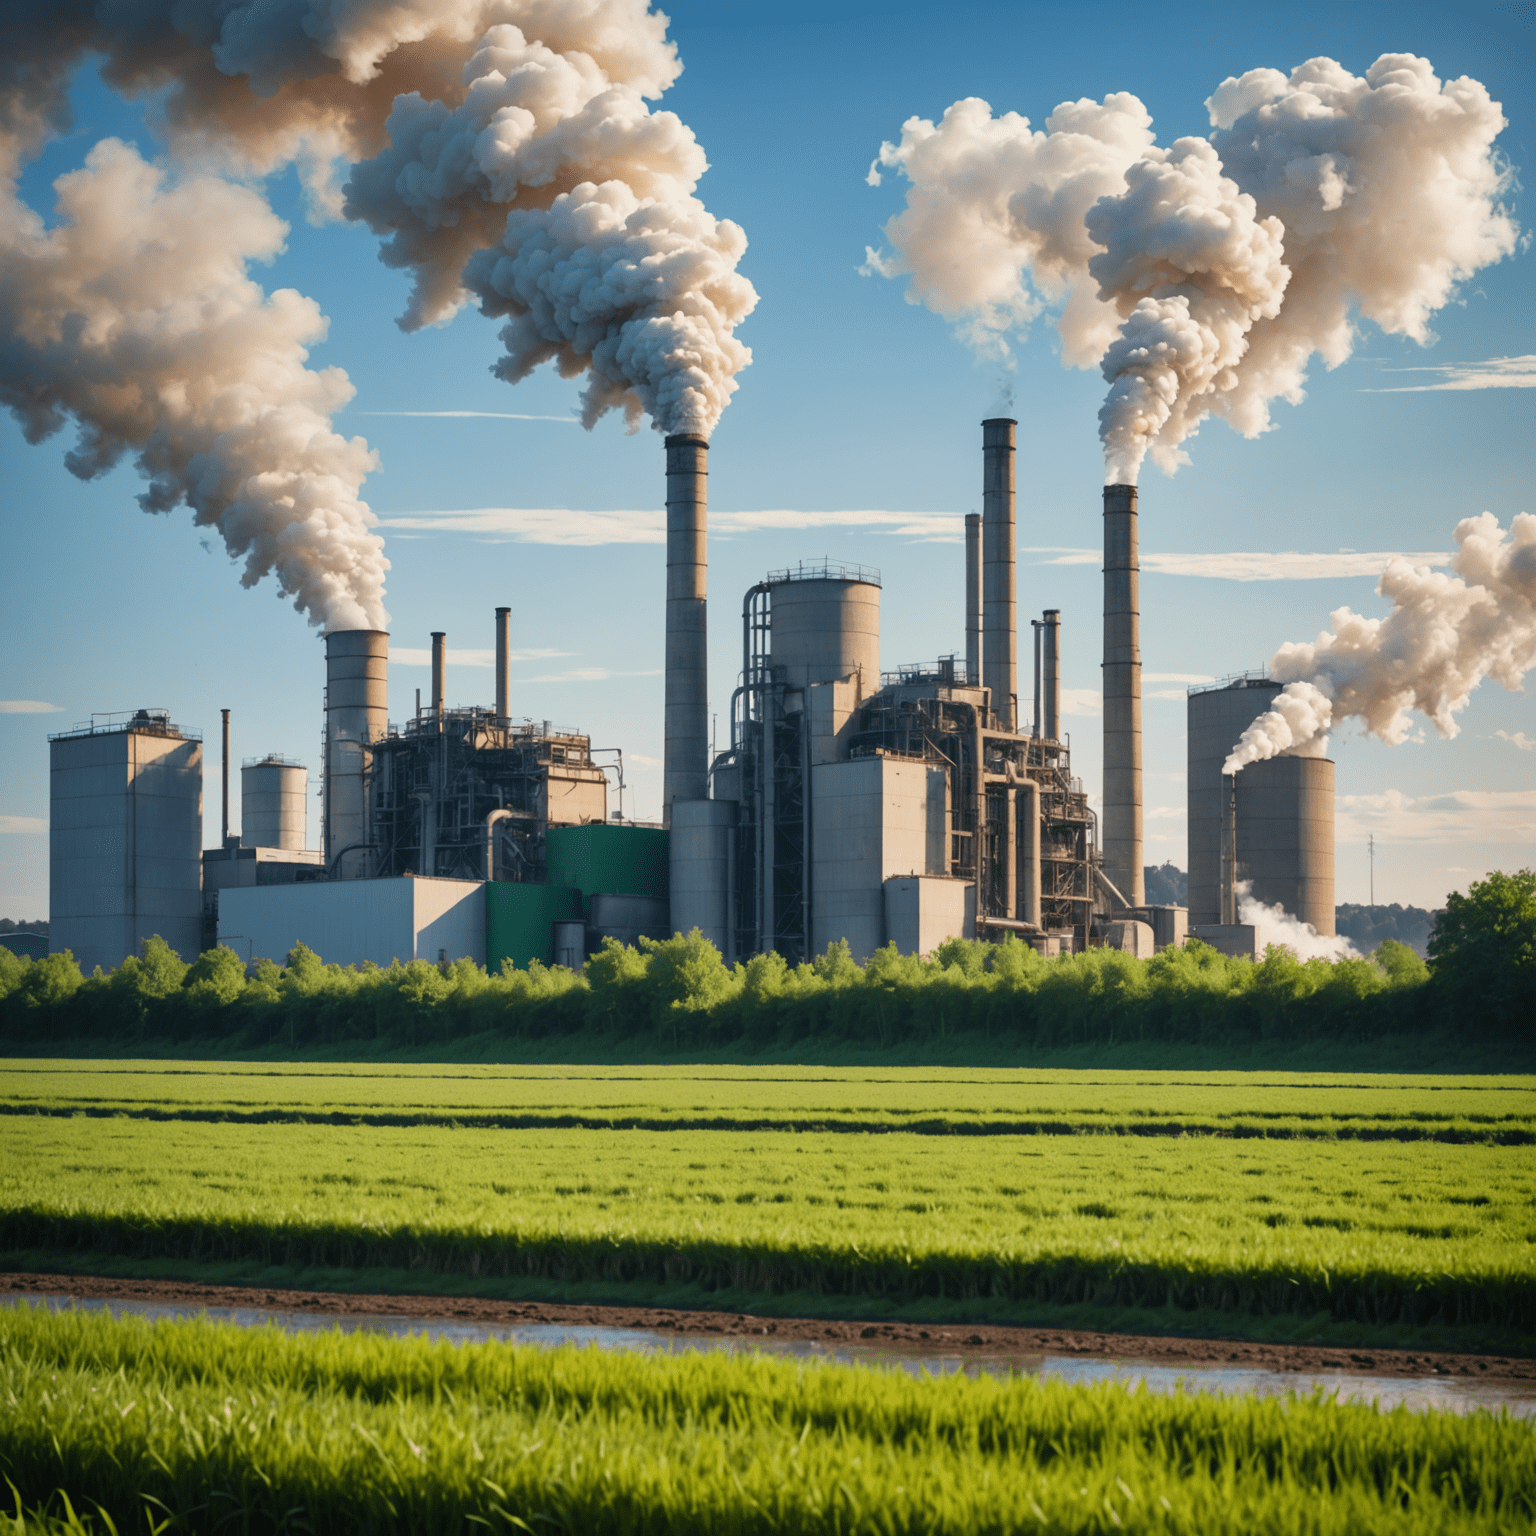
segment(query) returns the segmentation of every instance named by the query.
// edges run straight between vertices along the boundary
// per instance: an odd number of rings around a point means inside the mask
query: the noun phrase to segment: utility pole
[[[1370,864],[1370,904],[1373,909],[1375,905],[1374,894],[1374,836],[1372,833],[1368,839],[1368,844]]]

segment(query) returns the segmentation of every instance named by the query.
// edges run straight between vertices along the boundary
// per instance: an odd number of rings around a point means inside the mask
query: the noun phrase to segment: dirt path
[[[1536,1382],[1536,1359],[1359,1348],[1350,1349],[1205,1338],[1165,1337],[1023,1327],[934,1325],[757,1317],[747,1314],[659,1308],[574,1305],[411,1294],[361,1294],[213,1285],[188,1282],[0,1272],[0,1295],[56,1295],[196,1307],[261,1308],[335,1315],[385,1315],[453,1322],[634,1328],[710,1337],[770,1337],[778,1340],[868,1343],[887,1348],[967,1354],[1069,1355],[1121,1359],[1168,1366],[1224,1366],[1299,1373],[1333,1369],[1392,1377],[1446,1376],[1509,1382]]]

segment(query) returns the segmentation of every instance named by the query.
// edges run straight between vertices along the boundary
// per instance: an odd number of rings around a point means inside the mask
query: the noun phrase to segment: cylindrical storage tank
[[[1191,693],[1187,701],[1187,826],[1188,848],[1188,921],[1191,928],[1221,923],[1220,879],[1223,819],[1226,807],[1221,767],[1245,729],[1268,708],[1281,686],[1265,678],[1241,678],[1230,684]]]
[[[241,773],[241,846],[301,850],[306,847],[307,771],[304,766],[274,755],[260,761],[243,765]]]
[[[601,893],[591,897],[588,940],[598,946],[604,938],[611,937],[630,947],[637,947],[639,938],[646,937],[659,940],[670,937],[668,903],[667,898],[618,893]]]
[[[551,925],[552,931],[553,964],[579,972],[584,968],[587,946],[587,927],[583,920],[555,920]]]
[[[793,689],[856,675],[861,678],[860,697],[871,695],[879,689],[880,587],[870,580],[815,577],[780,581],[772,587],[770,610],[771,662],[776,674],[782,667],[785,684]]]
[[[731,921],[730,854],[738,807],[735,800],[707,800],[674,803],[670,846],[670,930],[686,935],[696,927],[728,958]]]
[[[324,851],[331,878],[364,878],[371,872],[369,794],[372,766],[372,745],[387,734],[388,634],[380,630],[334,631],[326,635],[327,686],[326,703]]]
[[[1238,879],[1248,881],[1253,898],[1267,905],[1278,905],[1325,936],[1335,935],[1334,825],[1335,763],[1323,757],[1281,756],[1251,764],[1236,774],[1237,853]]]

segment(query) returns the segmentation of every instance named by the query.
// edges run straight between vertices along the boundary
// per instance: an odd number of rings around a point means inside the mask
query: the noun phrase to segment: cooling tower
[[[708,795],[708,736],[706,594],[706,514],[707,440],[699,435],[679,434],[665,438],[667,485],[667,582],[664,704],[663,820],[670,822],[671,806],[676,801],[704,800]]]
[[[334,631],[325,635],[327,671],[325,756],[324,767],[325,809],[323,835],[326,864],[332,878],[365,878],[373,866],[368,847],[372,745],[387,733],[388,633],[379,630]]]
[[[1334,935],[1334,764],[1326,758],[1283,756],[1248,765],[1236,775],[1236,878],[1249,881],[1255,898],[1310,923],[1319,934]],[[1189,920],[1191,928],[1221,922],[1222,822],[1226,807],[1222,765],[1243,731],[1270,706],[1282,685],[1263,677],[1242,677],[1221,686],[1191,693],[1188,700],[1188,820]]]
[[[1017,729],[1016,575],[1015,566],[1015,420],[997,417],[983,422],[984,477],[982,543],[982,683],[991,690],[991,707],[1002,729]]]
[[[1133,485],[1106,485],[1103,492],[1104,526],[1103,782],[1102,854],[1104,873],[1132,907],[1144,903],[1141,710],[1141,665],[1139,652],[1137,490]]]

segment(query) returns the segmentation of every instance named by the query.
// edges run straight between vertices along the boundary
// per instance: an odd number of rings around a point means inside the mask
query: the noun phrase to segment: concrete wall
[[[50,804],[50,944],[53,952],[69,949],[88,975],[97,965],[114,969],[148,937],[158,934],[189,962],[199,951],[201,911],[202,743],[171,736],[124,730],[58,738],[51,743]]]
[[[395,959],[436,961],[443,950],[450,961],[467,956],[484,966],[486,924],[483,882],[417,877],[225,889],[220,896],[218,939],[246,959],[267,958],[282,963],[292,946],[302,941],[329,963],[352,965],[367,961],[388,967]]]
[[[947,775],[944,768],[880,757],[817,765],[812,768],[813,822],[813,880],[811,949],[818,954],[837,938],[846,938],[855,957],[862,960],[886,942],[885,881],[893,876],[934,876],[947,874]]]
[[[971,883],[951,877],[918,876],[902,877],[888,878],[884,884],[885,938],[904,954],[927,955],[950,938],[966,936],[968,929],[968,897],[974,888]]]

